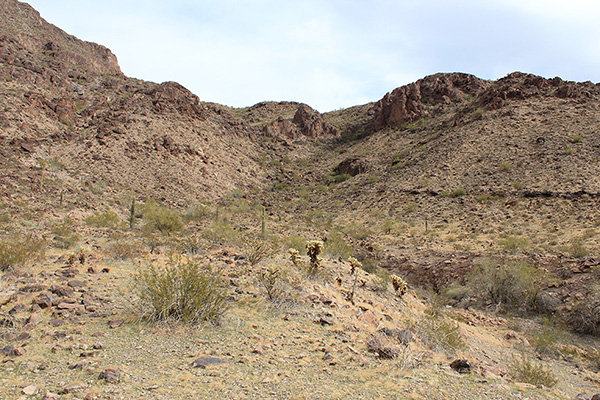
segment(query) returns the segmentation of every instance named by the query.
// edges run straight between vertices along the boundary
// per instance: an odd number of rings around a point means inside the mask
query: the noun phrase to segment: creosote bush
[[[24,237],[20,237],[0,240],[0,271],[4,271],[13,267],[23,266],[31,261],[42,258],[45,254],[46,244],[44,240],[31,236],[26,236]]]
[[[142,316],[152,321],[178,321],[189,324],[196,324],[208,321],[215,321],[226,309],[226,293],[222,279],[216,271],[212,270],[210,265],[189,259],[163,266],[153,263],[144,268],[140,267],[133,277],[133,293],[137,296]]]
[[[163,207],[157,205],[153,200],[150,200],[145,204],[143,217],[145,224],[143,230],[147,233],[159,231],[161,234],[168,235],[177,232],[182,231],[184,227],[184,224],[180,216],[176,211]]]
[[[552,387],[558,382],[553,372],[541,364],[534,364],[529,358],[524,355],[521,355],[520,359],[513,356],[512,362],[509,366],[510,376],[517,381],[531,384],[536,386],[543,385],[547,387]]]
[[[273,251],[272,246],[265,240],[261,238],[246,238],[244,241],[244,246],[245,254],[251,266],[254,266],[261,262],[264,259],[272,255]]]
[[[113,211],[109,210],[103,213],[98,212],[91,216],[88,216],[85,220],[86,224],[90,226],[112,228],[117,228],[121,223],[119,216]]]

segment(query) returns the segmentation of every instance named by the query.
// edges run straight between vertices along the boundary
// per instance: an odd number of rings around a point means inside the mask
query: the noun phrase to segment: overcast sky
[[[322,112],[378,100],[388,91],[436,72],[467,72],[486,79],[498,79],[513,71],[528,72],[550,78],[556,76],[569,80],[599,82],[600,78],[600,1],[592,0],[216,0],[28,0],[45,19],[81,39],[108,46],[118,58],[122,71],[128,76],[156,82],[178,81],[204,100],[237,107],[249,106],[261,101],[298,101],[306,103]]]

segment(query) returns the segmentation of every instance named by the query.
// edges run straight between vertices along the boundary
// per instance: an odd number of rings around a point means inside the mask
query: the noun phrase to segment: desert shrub
[[[324,249],[326,253],[330,256],[334,258],[340,257],[346,259],[352,255],[353,251],[352,246],[348,245],[342,236],[339,232],[333,231],[328,235],[327,240],[324,244]]]
[[[4,271],[10,268],[22,266],[30,262],[41,258],[45,255],[46,243],[44,240],[31,236],[25,236],[23,237],[19,237],[0,240],[0,271]]]
[[[213,321],[223,314],[226,309],[226,293],[222,279],[218,273],[212,269],[210,265],[190,260],[163,266],[152,264],[137,270],[133,277],[133,292],[137,297],[138,303],[142,316],[152,321],[166,321],[173,320],[191,324],[196,324],[206,321]]]
[[[148,200],[144,208],[143,219],[144,219],[145,225],[143,229],[145,233],[155,232],[157,231],[167,235],[184,230],[184,226],[183,222],[179,214],[174,210],[164,207],[156,205],[154,201]]]
[[[128,240],[124,238],[120,238],[109,243],[106,248],[106,252],[113,258],[117,260],[123,260],[132,259],[139,256],[143,254],[140,244],[132,240]]]
[[[374,284],[376,290],[382,292],[387,291],[389,286],[391,282],[391,273],[385,269],[381,268],[378,268],[375,275],[372,279],[372,283]]]
[[[355,223],[351,223],[344,228],[344,233],[353,238],[359,240],[363,240],[367,238],[375,232],[369,228],[366,224]]]
[[[510,235],[498,241],[500,245],[505,251],[513,253],[521,250],[526,250],[529,244],[525,238]]]
[[[213,216],[213,212],[209,207],[198,205],[194,206],[191,206],[187,208],[183,214],[183,218],[187,221],[200,222],[209,218]]]
[[[306,240],[300,236],[298,235],[291,235],[286,238],[284,242],[285,248],[291,249],[291,248],[295,249],[299,252],[303,250],[305,246]]]
[[[219,221],[213,223],[206,228],[202,232],[202,236],[208,241],[214,244],[221,245],[237,245],[242,243],[242,236],[240,232],[236,230],[228,223],[224,221]]]
[[[293,300],[292,293],[294,282],[293,276],[286,270],[282,267],[271,266],[264,268],[258,272],[257,279],[261,287],[265,290],[267,297],[271,302],[280,304],[291,301]]]
[[[449,320],[442,314],[434,314],[432,315],[427,315],[420,319],[417,323],[414,328],[417,334],[425,344],[433,350],[441,349],[450,352],[454,352],[465,347],[466,345],[459,326],[457,322]]]
[[[466,191],[464,189],[460,188],[453,190],[450,195],[450,196],[455,198],[457,197],[461,197],[465,195],[466,195]]]
[[[569,327],[577,333],[585,334],[600,335],[600,294],[598,291],[594,291],[584,299],[575,304],[567,316],[566,321]]]
[[[525,262],[496,260],[490,258],[483,260],[475,265],[471,273],[467,276],[467,280],[481,300],[489,304],[503,305],[509,309],[521,311],[536,311],[536,300],[540,285],[544,279],[543,273],[533,266]]]
[[[263,260],[273,254],[273,249],[270,243],[263,239],[255,237],[256,238],[248,238],[244,239],[244,246],[245,254],[251,266],[255,266]]]
[[[322,264],[322,260],[319,256],[323,249],[323,242],[316,240],[311,240],[306,243],[307,254],[309,258],[309,263],[307,273],[308,277],[313,277],[317,275],[320,268]]]
[[[121,221],[118,215],[112,210],[109,210],[103,213],[98,212],[91,216],[86,217],[85,221],[88,226],[115,228],[119,227]]]
[[[581,240],[576,240],[571,242],[568,251],[572,256],[577,257],[584,257],[588,255],[589,254],[589,250]]]
[[[541,364],[536,364],[529,358],[522,354],[519,359],[513,356],[512,361],[509,366],[509,375],[516,381],[527,383],[537,386],[543,385],[547,387],[553,387],[557,382],[556,377],[552,371]]]
[[[75,232],[74,223],[70,218],[65,218],[62,222],[58,223],[51,224],[51,231],[54,235],[53,241],[56,246],[62,249],[67,249],[72,247],[79,242],[80,238],[78,234]]]
[[[175,240],[176,249],[182,253],[192,256],[200,254],[204,251],[206,245],[203,239],[198,235],[188,235]]]

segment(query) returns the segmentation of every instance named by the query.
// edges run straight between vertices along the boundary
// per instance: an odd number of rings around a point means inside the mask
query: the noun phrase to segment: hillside
[[[393,90],[378,101],[324,114],[298,102],[265,102],[237,109],[202,100],[177,82],[154,83],[130,78],[122,74],[116,57],[108,48],[81,40],[46,22],[33,7],[15,0],[0,1],[0,303],[0,398],[87,399],[285,398],[538,399],[590,399],[600,391],[600,221],[600,86],[516,72],[493,82],[463,73],[438,73]]]

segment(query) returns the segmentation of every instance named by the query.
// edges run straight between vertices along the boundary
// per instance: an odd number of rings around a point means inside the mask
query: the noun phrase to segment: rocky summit
[[[600,397],[600,223],[600,85],[515,72],[493,82],[464,73],[438,73],[394,89],[376,102],[321,114],[306,104],[284,101],[234,108],[208,102],[176,82],[154,83],[126,77],[108,48],[79,39],[46,22],[34,8],[15,0],[0,0],[0,399],[183,399],[196,398],[251,399],[351,398],[470,399],[595,399]]]

